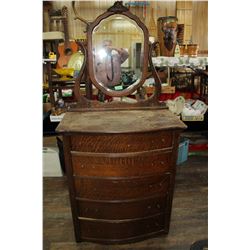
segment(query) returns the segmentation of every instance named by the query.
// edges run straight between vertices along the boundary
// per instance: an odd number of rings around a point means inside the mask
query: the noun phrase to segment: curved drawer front
[[[134,199],[142,197],[148,197],[162,194],[166,194],[170,185],[170,173],[165,173],[165,174],[143,177],[136,178],[132,177],[128,178],[102,178],[80,177],[76,177],[74,178],[76,194],[76,197],[97,200],[113,200]]]
[[[73,175],[80,176],[106,176],[117,177],[136,176],[151,175],[165,172],[172,169],[174,167],[172,163],[171,165],[172,153],[170,152],[165,152],[161,151],[159,152],[155,152],[144,154],[139,154],[128,156],[127,155],[123,156],[119,154],[111,156],[107,154],[103,154],[103,156],[99,154],[86,155],[82,155],[77,153],[72,153],[72,161]]]
[[[100,219],[118,220],[127,219],[141,218],[149,216],[156,214],[162,213],[165,211],[167,204],[167,198],[168,197],[164,196],[149,198],[148,199],[120,201],[119,202],[109,201],[102,202],[98,201],[80,200],[77,201],[79,213],[79,217],[93,218]]]
[[[152,217],[138,220],[119,221],[117,222],[112,221],[112,222],[97,220],[80,220],[80,232],[82,239],[97,239],[100,241],[105,241],[109,240],[120,241],[135,237],[136,237],[163,230],[164,228],[164,214],[160,214]]]
[[[148,133],[141,133],[119,134],[87,134],[71,135],[71,150],[74,151],[90,152],[107,153],[137,152],[157,149],[166,148],[172,148],[173,138],[173,132],[169,131],[156,131]]]

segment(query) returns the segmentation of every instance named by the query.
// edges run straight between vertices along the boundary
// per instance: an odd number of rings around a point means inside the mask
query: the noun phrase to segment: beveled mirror
[[[118,14],[114,14],[100,22],[98,26],[95,27],[92,33],[92,43],[93,63],[89,66],[92,67],[94,80],[103,88],[105,88],[108,93],[117,94],[112,91],[119,91],[120,92],[126,89],[129,91],[140,84],[142,78],[144,54],[144,37],[143,30],[133,21],[125,16]]]

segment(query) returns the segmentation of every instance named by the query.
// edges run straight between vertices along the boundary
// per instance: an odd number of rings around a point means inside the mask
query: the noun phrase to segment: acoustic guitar
[[[65,5],[62,9],[63,21],[65,37],[65,39],[64,43],[60,43],[58,47],[59,58],[57,62],[57,68],[63,68],[67,67],[68,63],[72,54],[78,51],[78,46],[76,42],[74,41],[70,41],[69,38],[68,25],[67,21],[68,15],[68,11],[66,6]]]

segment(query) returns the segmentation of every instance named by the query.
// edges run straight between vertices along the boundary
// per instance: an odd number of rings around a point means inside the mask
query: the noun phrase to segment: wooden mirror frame
[[[149,37],[148,31],[146,27],[137,16],[133,15],[129,10],[129,9],[122,5],[121,1],[118,1],[111,7],[105,12],[102,15],[98,16],[94,22],[90,24],[87,32],[88,42],[88,48],[87,46],[88,54],[89,72],[90,78],[95,87],[102,91],[106,95],[114,97],[120,97],[127,96],[131,94],[141,87],[145,81],[147,71],[148,63],[149,43],[148,45]],[[119,91],[113,90],[99,84],[95,76],[94,67],[94,62],[92,53],[93,49],[93,41],[92,43],[93,33],[94,29],[103,21],[107,18],[117,14],[118,14],[128,18],[128,19],[133,20],[136,25],[142,30],[144,36],[143,53],[143,63],[141,79],[138,83],[130,85],[129,87],[123,90]]]
[[[153,109],[166,108],[166,104],[158,101],[161,93],[161,82],[152,61],[152,51],[155,47],[156,43],[152,44],[149,40],[149,36],[148,29],[140,19],[129,11],[129,9],[122,4],[122,1],[116,1],[113,6],[107,9],[108,10],[99,16],[92,22],[87,24],[87,46],[82,46],[82,51],[85,56],[85,61],[76,80],[74,90],[76,98],[77,104],[70,107],[69,111],[88,111],[99,110],[144,109]],[[143,61],[143,69],[141,78],[139,82],[130,88],[124,89],[126,90],[117,91],[109,89],[99,84],[94,76],[93,67],[92,40],[92,35],[93,31],[100,23],[102,21],[115,14],[123,15],[129,19],[130,19],[140,27],[144,34]],[[114,101],[105,103],[94,100],[92,100],[80,95],[80,83],[82,78],[89,78],[91,81],[86,84],[86,89],[92,89],[91,84],[108,96],[115,97],[122,97],[130,95],[141,87],[144,83],[147,77],[148,67],[149,63],[155,83],[154,87],[155,87],[154,93],[147,99],[137,100],[137,102],[133,103],[118,101]],[[77,19],[81,20],[75,9],[75,4],[73,1],[72,6]]]

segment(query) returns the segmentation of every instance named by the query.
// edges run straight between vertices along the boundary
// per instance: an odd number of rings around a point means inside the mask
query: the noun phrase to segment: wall
[[[149,6],[144,9],[138,6],[136,7],[131,7],[130,10],[132,13],[137,15],[147,26],[147,27],[153,31],[152,25],[156,25],[158,18],[166,15],[175,16],[176,14],[176,1],[151,1]],[[208,5],[206,1],[193,1],[192,6],[192,39],[194,43],[199,43],[201,50],[207,50],[208,46],[207,38],[208,24],[207,17],[208,19]],[[76,7],[78,12],[80,16],[89,21],[93,21],[94,19],[105,11],[116,1],[108,0],[100,0],[98,1],[76,1]],[[54,9],[61,9],[64,5],[68,7],[68,16],[69,32],[70,38],[79,39],[84,39],[86,36],[86,34],[82,32],[86,29],[85,24],[78,20],[74,20],[74,14],[71,5],[71,1],[53,1],[52,4]],[[123,1],[125,3],[129,1]],[[152,15],[154,20],[152,21]],[[153,12],[151,11],[153,8]]]
[[[193,4],[193,15],[192,20],[193,18],[192,33],[192,37],[193,43],[198,43],[199,45],[199,50],[208,50],[208,2],[206,1],[194,1]]]

